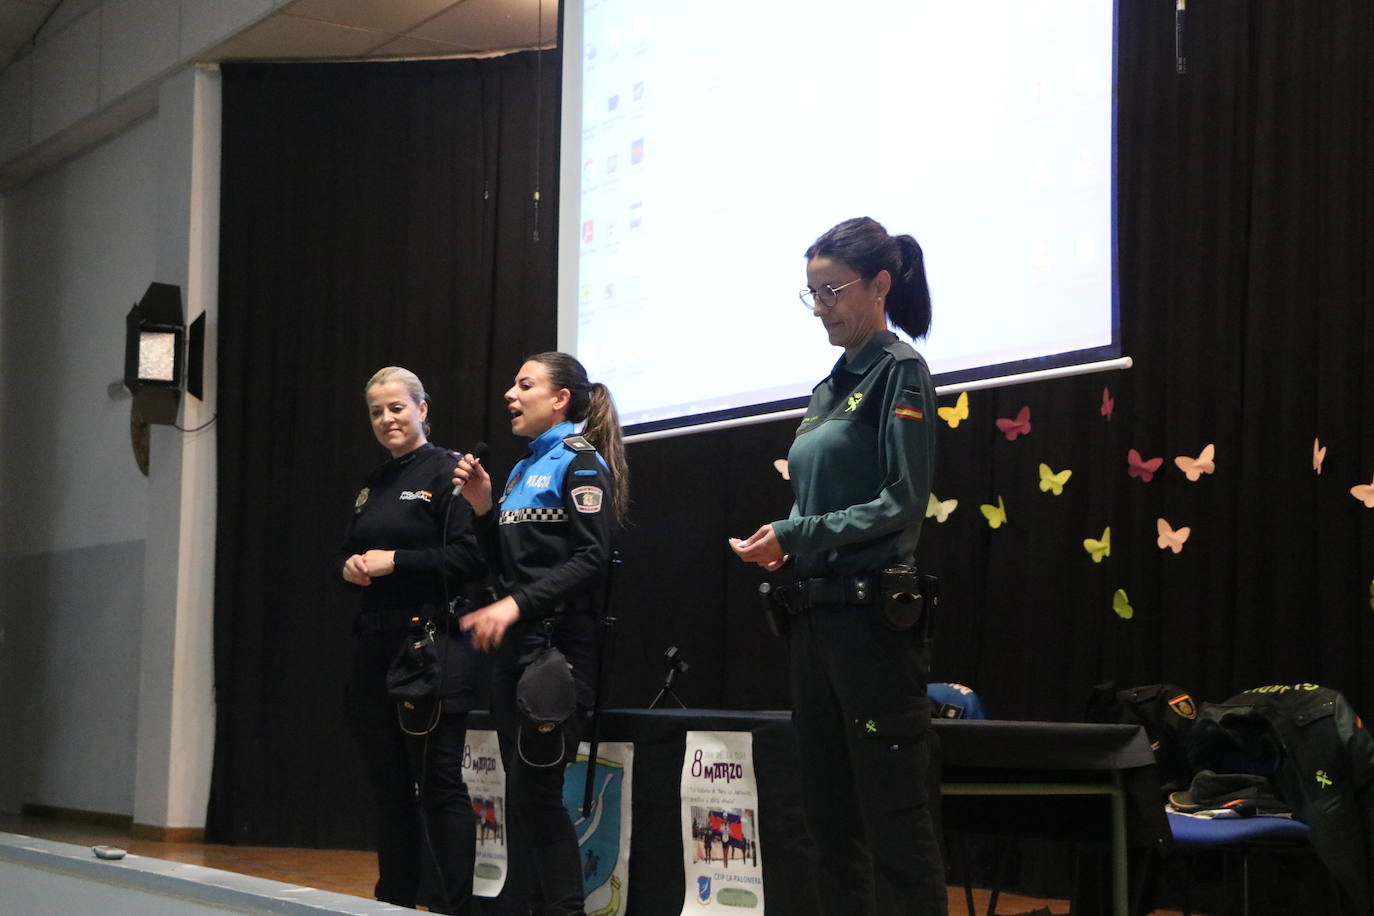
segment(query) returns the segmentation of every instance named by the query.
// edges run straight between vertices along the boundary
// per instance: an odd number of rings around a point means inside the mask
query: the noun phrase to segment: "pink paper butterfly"
[[[1215,470],[1214,456],[1215,450],[1213,444],[1208,443],[1196,459],[1186,455],[1175,457],[1175,463],[1183,472],[1189,481],[1196,482],[1202,474],[1212,474]]]
[[[1157,528],[1158,534],[1157,543],[1160,549],[1170,549],[1173,553],[1178,554],[1189,537],[1192,529],[1186,526],[1174,530],[1164,518],[1160,517],[1157,521]]]
[[[1005,435],[1008,441],[1014,441],[1019,435],[1031,433],[1030,411],[1029,406],[1022,406],[1015,419],[996,418],[995,422],[1000,431]]]
[[[1162,457],[1157,457],[1145,460],[1135,448],[1128,451],[1128,475],[1140,479],[1144,482],[1150,482],[1162,464]]]
[[[1102,402],[1099,413],[1110,421],[1114,410],[1115,399],[1112,397],[1108,388],[1104,387],[1102,397]]]
[[[1353,497],[1361,501],[1368,508],[1374,508],[1374,480],[1369,484],[1361,484],[1353,486],[1350,491]]]
[[[1319,475],[1322,473],[1322,467],[1327,451],[1327,447],[1320,445],[1319,439],[1314,439],[1312,465],[1315,472]]]

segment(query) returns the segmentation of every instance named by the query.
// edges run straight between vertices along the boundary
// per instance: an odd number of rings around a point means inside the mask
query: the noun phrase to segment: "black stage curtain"
[[[1125,686],[1166,681],[1216,701],[1251,686],[1312,681],[1333,686],[1374,715],[1374,682],[1366,662],[1374,646],[1374,512],[1352,497],[1350,488],[1374,477],[1374,211],[1374,7],[1367,3],[1220,2],[1189,7],[1185,34],[1187,73],[1175,73],[1173,3],[1121,0],[1120,17],[1117,169],[1122,333],[1132,370],[971,393],[969,418],[954,429],[940,422],[935,494],[959,505],[943,525],[927,518],[917,560],[942,579],[932,677],[974,686],[992,716],[1078,719],[1091,685],[1111,679]],[[631,451],[639,507],[636,561],[627,564],[625,632],[656,650],[672,642],[695,668],[678,678],[676,691],[690,706],[786,706],[782,648],[765,636],[752,593],[759,576],[740,567],[725,550],[724,535],[744,536],[788,511],[789,491],[770,463],[786,454],[793,423],[638,444]],[[1173,461],[1214,442],[1216,472],[1189,483]],[[1157,517],[1192,531],[1178,556],[1156,547]],[[993,422],[1030,406],[1033,432],[1008,442]],[[1059,497],[1039,490],[1039,463],[1075,472]],[[1164,461],[1149,484],[1127,476],[1127,452]],[[1095,565],[1081,543],[1111,526],[1111,555]],[[993,531],[978,508],[1003,498],[1009,522]],[[649,675],[617,698],[641,704],[655,692],[655,676]],[[1134,614],[1125,620],[1112,610],[1115,590],[1123,589]],[[1314,438],[1328,449],[1320,476],[1311,468]],[[804,248],[823,225],[797,238],[799,279]],[[888,229],[921,235],[918,216]],[[1115,401],[1110,421],[1100,413],[1105,387]]]
[[[356,603],[326,572],[327,559],[342,541],[355,495],[366,473],[387,457],[370,435],[362,386],[379,367],[395,363],[416,371],[431,395],[432,441],[457,449],[488,440],[493,467],[510,467],[517,452],[500,400],[523,356],[555,345],[554,254],[559,67],[558,54],[407,63],[224,65],[219,366],[219,471],[216,585],[216,748],[207,835],[217,841],[363,846],[368,836],[364,783],[340,709]],[[533,197],[537,177],[543,185],[537,220]]]
[[[944,524],[927,519],[918,561],[943,579],[933,676],[974,686],[993,716],[1078,719],[1091,684],[1174,682],[1209,700],[1262,684],[1320,682],[1339,689],[1367,714],[1374,709],[1374,681],[1362,663],[1374,648],[1374,515],[1349,490],[1374,476],[1374,68],[1374,8],[1362,1],[1223,0],[1187,11],[1187,74],[1175,74],[1173,3],[1121,0],[1117,169],[1122,331],[1133,370],[972,393],[968,421],[941,429],[935,494],[960,503]],[[456,63],[226,68],[217,631],[218,732],[210,834],[224,840],[332,845],[361,842],[367,806],[338,707],[351,607],[322,573],[362,474],[379,458],[361,412],[360,386],[375,367],[395,361],[416,369],[435,395],[436,441],[456,446],[487,437],[498,472],[510,466],[519,447],[504,430],[499,397],[521,356],[555,341],[550,277],[554,154],[544,132],[542,243],[529,238],[531,58]],[[632,444],[633,509],[618,578],[609,706],[646,706],[662,688],[670,644],[690,666],[672,686],[689,707],[786,708],[783,647],[765,635],[753,591],[761,576],[735,561],[725,543],[787,513],[790,492],[771,464],[788,450],[791,422]],[[1173,464],[1214,442],[1216,471],[1190,483]],[[1156,547],[1158,517],[1192,532],[1179,555]],[[684,277],[709,285],[709,259],[741,255],[684,251]],[[1032,433],[1007,442],[993,422],[1031,407]],[[1149,484],[1126,475],[1130,448],[1164,463]],[[1075,472],[1058,497],[1039,490],[1039,463]],[[1111,526],[1112,554],[1095,565],[1081,544]],[[1002,496],[1009,521],[993,531],[978,509]],[[797,271],[806,245],[827,226],[798,229]],[[1328,449],[1320,476],[1312,468],[1313,439]],[[1129,597],[1129,620],[1112,610],[1117,588]],[[482,186],[500,191],[483,207],[473,201]],[[1100,413],[1105,387],[1115,401],[1110,420]]]

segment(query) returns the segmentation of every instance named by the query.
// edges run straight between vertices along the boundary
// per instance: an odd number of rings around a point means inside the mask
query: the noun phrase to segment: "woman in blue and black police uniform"
[[[454,622],[450,629],[448,600],[467,592],[468,584],[484,575],[485,563],[473,530],[471,506],[454,496],[449,481],[454,454],[427,441],[428,398],[418,377],[401,367],[379,369],[364,388],[373,435],[392,457],[369,475],[357,496],[345,545],[334,560],[335,572],[360,595],[362,610],[354,620],[355,650],[347,697],[349,721],[362,755],[377,807],[379,878],[374,890],[378,900],[411,907],[419,901],[421,871],[434,867],[437,873],[428,903],[431,912],[470,914],[475,850],[475,818],[461,769],[467,718],[475,693],[476,652]],[[403,727],[385,684],[387,669],[409,635],[415,617],[450,630],[447,655],[437,721],[426,716]]]
[[[563,803],[563,771],[577,750],[584,710],[590,706],[596,651],[596,612],[609,563],[612,528],[624,515],[628,497],[628,477],[618,417],[608,388],[588,381],[584,367],[570,355],[554,352],[533,355],[523,364],[506,396],[512,433],[531,439],[530,452],[511,472],[494,508],[491,481],[481,463],[466,455],[452,477],[477,514],[479,531],[498,572],[503,598],[462,618],[479,649],[494,649],[492,708],[506,768],[511,858],[509,875],[501,900],[506,912],[559,915],[583,913],[583,885],[576,836]],[[549,642],[568,658],[576,684],[579,710],[563,726],[563,758],[552,766],[537,765],[516,747],[520,723],[515,694],[520,675]]]
[[[945,881],[927,797],[929,709],[925,694],[926,670],[915,631],[888,617],[878,596],[879,570],[912,561],[929,495],[933,461],[935,395],[924,359],[888,329],[889,322],[916,339],[928,333],[931,311],[922,251],[911,235],[891,236],[874,219],[858,218],[840,223],[818,238],[806,252],[807,285],[800,297],[844,354],[814,391],[787,458],[795,503],[789,518],[765,525],[745,540],[730,541],[740,558],[774,571],[790,561],[797,575],[787,636],[794,722],[801,749],[804,811],[820,856],[817,881],[822,911],[833,916],[947,913]]]

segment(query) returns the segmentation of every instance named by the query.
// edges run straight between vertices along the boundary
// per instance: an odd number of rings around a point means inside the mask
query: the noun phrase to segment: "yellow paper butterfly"
[[[945,522],[953,511],[957,508],[958,500],[953,498],[942,501],[931,491],[928,498],[928,503],[925,515],[926,518],[934,517],[939,524]]]
[[[1007,521],[1007,515],[1002,497],[998,496],[998,501],[996,506],[985,504],[980,504],[980,510],[987,520],[990,527],[994,529],[998,528]]]
[[[1350,491],[1352,496],[1364,503],[1367,508],[1374,508],[1374,480],[1369,484],[1359,484],[1352,487]]]
[[[1215,471],[1214,454],[1215,450],[1213,444],[1208,443],[1196,459],[1186,455],[1175,457],[1175,464],[1182,470],[1189,481],[1196,482],[1202,474],[1211,474]]]
[[[953,407],[938,407],[937,411],[940,417],[947,422],[951,429],[956,428],[962,420],[968,419],[969,415],[968,396],[967,392],[961,392],[958,397],[956,403]]]
[[[1322,472],[1322,467],[1328,448],[1320,445],[1319,439],[1314,438],[1313,449],[1312,467],[1319,476]]]
[[[1088,538],[1083,540],[1084,549],[1090,554],[1094,563],[1100,563],[1103,558],[1111,556],[1110,525],[1104,529],[1100,540]]]
[[[790,480],[789,466],[787,459],[777,459],[773,461],[773,466],[784,480]]]
[[[1039,486],[1042,492],[1050,492],[1054,495],[1061,495],[1065,485],[1072,475],[1072,471],[1068,469],[1055,473],[1046,463],[1039,463],[1039,470],[1040,479]]]
[[[1181,551],[1191,532],[1191,528],[1186,526],[1174,530],[1166,520],[1160,516],[1157,520],[1157,544],[1160,549],[1168,549],[1177,554]]]
[[[1121,618],[1128,620],[1132,618],[1134,613],[1134,608],[1130,605],[1127,594],[1123,589],[1117,589],[1113,595],[1112,606],[1113,611]]]

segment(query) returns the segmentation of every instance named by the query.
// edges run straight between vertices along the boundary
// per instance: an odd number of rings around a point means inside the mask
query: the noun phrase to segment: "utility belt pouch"
[[[914,567],[902,565],[883,568],[879,574],[879,595],[883,619],[888,628],[899,631],[911,630],[920,621],[924,606],[920,577]]]
[[[793,612],[787,589],[769,582],[762,582],[758,587],[759,600],[766,628],[770,634],[776,637],[784,635],[788,628],[788,619]]]

